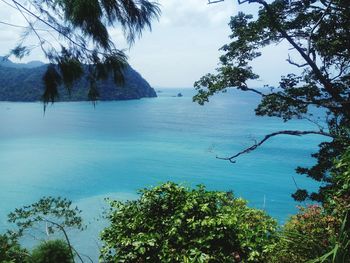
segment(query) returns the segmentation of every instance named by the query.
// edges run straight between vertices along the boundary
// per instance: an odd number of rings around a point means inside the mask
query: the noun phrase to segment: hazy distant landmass
[[[28,102],[41,100],[44,89],[42,78],[45,72],[47,66],[43,63],[39,61],[34,61],[27,63],[14,63],[6,58],[0,57],[0,101],[24,101]],[[140,74],[130,67],[125,68],[125,80],[123,86],[117,86],[111,78],[98,82],[99,100],[119,100],[138,99],[146,97],[157,97],[156,92]],[[88,84],[87,79],[83,78],[76,82],[72,89],[70,95],[68,92],[63,86],[59,88],[59,93],[60,95],[58,101],[84,101],[88,99]]]

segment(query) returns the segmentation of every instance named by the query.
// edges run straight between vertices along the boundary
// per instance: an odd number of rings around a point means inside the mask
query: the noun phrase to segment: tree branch
[[[258,3],[262,5],[265,9],[270,19],[271,27],[275,28],[299,53],[311,68],[319,81],[324,87],[326,91],[330,94],[335,101],[343,106],[345,110],[345,114],[350,117],[350,104],[346,102],[337,90],[333,86],[329,79],[323,75],[321,71],[316,64],[293,39],[280,25],[275,16],[269,5],[266,1],[262,0],[238,0],[238,3],[241,4],[246,2],[251,3]]]
[[[208,4],[213,4],[225,1],[223,0],[208,0]]]
[[[296,66],[300,68],[304,67],[308,65],[308,63],[300,64],[295,62],[291,59],[290,55],[288,55],[288,59],[285,60],[292,65]]]
[[[4,21],[0,21],[0,25],[1,24],[13,27],[19,28],[28,29],[28,26],[19,25],[10,23]],[[40,28],[35,28],[36,31],[41,31],[50,32],[49,30]]]
[[[74,256],[73,252],[74,250],[76,254],[82,263],[84,262],[80,255],[73,247],[70,242],[70,240],[66,231],[64,227],[60,224],[48,219],[44,218],[43,217],[44,221],[45,221],[54,225],[61,230],[64,235],[68,246],[70,250],[71,257],[74,263]]]
[[[38,20],[64,37],[73,44],[85,51],[92,53],[95,51],[86,47],[79,43],[63,32],[58,28],[55,27],[55,26],[44,20],[24,6],[17,1],[15,0],[11,0],[20,11],[23,10]],[[28,23],[32,29],[33,28],[31,24],[28,21]],[[99,52],[98,53],[102,55],[106,53]]]
[[[263,97],[266,95],[262,92],[256,89],[250,88],[245,84],[245,86],[238,87],[237,89],[239,89],[245,91],[250,91],[262,96]]]
[[[21,9],[20,9],[19,5],[15,0],[14,2],[15,6],[20,13],[26,21],[27,22],[29,26],[37,37],[39,41],[40,46],[42,50],[46,57],[48,57],[48,55],[43,45],[44,45],[45,41],[46,42],[35,29],[33,25],[25,15]]]
[[[256,149],[263,144],[268,140],[273,137],[280,135],[287,135],[298,136],[307,135],[311,134],[320,135],[333,138],[334,137],[330,134],[322,131],[309,131],[289,130],[284,130],[265,135],[265,136],[261,141],[257,142],[253,145],[230,157],[216,157],[217,159],[226,160],[230,161],[232,163],[236,163],[235,159],[241,155],[246,154]]]

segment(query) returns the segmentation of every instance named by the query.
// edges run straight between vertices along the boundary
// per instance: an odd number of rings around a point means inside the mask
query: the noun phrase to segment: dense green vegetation
[[[264,262],[281,263],[326,262],[347,263],[350,258],[349,190],[350,184],[350,148],[336,163],[331,177],[336,187],[328,191],[324,205],[314,205],[300,208],[300,212],[290,218],[284,226],[277,226],[276,222],[263,211],[248,207],[247,202],[239,198],[235,198],[231,192],[207,191],[203,185],[193,189],[184,187],[170,182],[153,188],[140,190],[140,199],[129,201],[110,201],[110,208],[106,217],[109,224],[101,233],[102,247],[100,257],[101,262],[235,262]],[[68,228],[72,227],[84,230],[79,209],[72,206],[71,202],[65,199],[43,198],[36,203],[16,210],[8,216],[10,220],[18,225],[18,231],[11,232],[11,236],[3,235],[0,240],[0,255],[2,262],[61,262],[85,261],[70,244]],[[27,230],[41,223],[46,223],[49,232],[60,231],[65,233],[65,241],[52,241],[41,243],[31,252],[21,248],[17,240]],[[47,261],[48,255],[56,255],[61,258],[56,261],[50,256],[53,261]]]
[[[14,64],[9,67],[0,66],[0,101],[43,101],[44,86],[43,77],[48,66],[35,67],[33,68],[24,68],[20,65]],[[116,85],[111,77],[104,80],[101,80],[96,83],[96,92],[99,92],[95,99],[102,100],[114,100],[137,99],[145,97],[155,97],[156,94],[154,90],[142,77],[142,76],[129,66],[124,68],[124,81],[122,84]],[[88,100],[89,84],[86,78],[83,78],[73,83],[69,91],[62,85],[58,87],[59,95],[56,100],[59,101],[83,101]]]
[[[298,191],[294,196],[297,200],[318,200],[319,204],[303,207],[282,226],[277,226],[276,222],[263,211],[248,207],[246,201],[234,197],[232,193],[209,191],[202,186],[192,189],[172,183],[166,183],[155,188],[142,190],[138,200],[122,202],[111,201],[107,219],[109,224],[101,234],[102,246],[100,260],[104,262],[266,262],[278,263],[319,262],[346,263],[350,261],[350,118],[350,33],[350,8],[346,0],[314,0],[292,1],[276,0],[269,4],[263,0],[240,1],[262,5],[257,17],[241,13],[231,19],[232,41],[221,49],[226,53],[219,59],[221,64],[216,74],[208,74],[195,84],[199,92],[194,99],[200,103],[206,103],[211,95],[231,87],[261,95],[261,102],[255,111],[259,115],[279,117],[286,121],[296,118],[307,119],[316,124],[315,130],[304,131],[294,130],[278,131],[268,135],[251,147],[225,159],[234,162],[239,155],[250,152],[260,146],[273,136],[317,134],[332,139],[321,144],[319,152],[313,155],[318,159],[316,165],[310,168],[298,168],[297,172],[305,174],[323,184],[318,193],[309,193],[306,189]],[[0,237],[0,259],[4,262],[46,262],[54,258],[53,253],[63,258],[56,259],[61,262],[84,261],[70,243],[69,228],[84,229],[79,209],[72,207],[72,203],[66,199],[44,198],[35,203],[16,210],[8,216],[11,223],[16,223],[18,229]],[[79,1],[78,9],[74,9],[71,1],[36,1],[34,6],[42,4],[51,11],[63,12],[68,24],[83,31],[101,51],[113,51],[108,42],[109,36],[104,30],[103,14],[112,22],[119,21],[129,30],[132,36],[150,22],[150,18],[158,14],[157,8],[147,1],[141,1],[145,17],[138,17],[138,10],[125,8],[127,2],[133,7],[134,1],[100,1]],[[290,74],[281,78],[280,86],[267,93],[248,87],[247,81],[258,78],[249,63],[261,55],[258,49],[284,40],[288,41],[305,63],[299,64],[289,57],[287,62],[305,70],[300,74]],[[53,65],[41,68],[46,85],[45,101],[56,99],[58,83],[62,81],[70,85],[83,74],[81,60],[89,53],[79,54],[80,48],[65,49],[59,54],[49,58],[60,66],[57,70]],[[58,231],[64,234],[65,241],[51,241],[43,243],[30,252],[19,246],[20,237],[37,224],[47,224],[47,232],[52,233]],[[108,70],[114,67],[114,80],[120,78],[120,70],[124,62],[122,55],[94,57],[93,52],[88,61],[94,64],[88,76],[99,74],[102,78]],[[96,77],[88,83],[90,98],[96,99]],[[313,107],[321,108],[325,113],[324,119],[315,119],[312,111]],[[19,45],[12,53],[20,56],[27,50]],[[29,71],[20,68],[21,79],[28,76],[31,82]],[[87,10],[93,11],[93,16],[88,19]],[[118,8],[117,3],[122,3],[123,14]],[[60,25],[53,16],[53,26]],[[10,70],[5,73],[8,77],[14,75]]]
[[[72,263],[75,261],[71,258],[70,253],[70,249],[68,245],[64,241],[60,240],[49,240],[49,241],[41,243],[40,245],[33,249],[29,260],[27,261],[34,263]]]
[[[347,263],[350,258],[350,220],[349,216],[350,204],[350,147],[343,156],[335,161],[330,177],[335,187],[327,191],[323,205],[318,204],[300,208],[299,214],[294,215],[282,226],[278,226],[275,220],[267,215],[264,211],[248,207],[245,200],[233,197],[232,192],[207,191],[203,185],[193,189],[169,182],[151,189],[140,190],[140,199],[122,202],[109,200],[110,208],[106,215],[109,224],[101,233],[102,247],[100,257],[101,262],[249,262],[293,263],[312,262],[324,262]],[[17,224],[17,230],[0,237],[0,262],[69,262],[86,261],[70,243],[69,228],[85,230],[81,215],[81,211],[66,199],[48,197],[40,200],[34,204],[17,209],[9,215],[9,221]],[[47,231],[52,234],[57,231],[64,234],[65,240],[40,242],[31,252],[21,248],[18,241],[21,236],[41,224],[46,224]],[[50,255],[57,255],[57,261]]]
[[[107,218],[112,224],[103,231],[101,238],[104,244],[101,257],[107,262],[232,262],[233,258],[241,259],[245,262],[262,262],[266,260],[266,256],[276,237],[277,222],[261,211],[247,207],[246,201],[233,197],[232,193],[208,191],[202,186],[195,189],[190,189],[171,183],[167,183],[152,189],[145,189],[141,191],[141,197],[137,200],[124,203],[115,201],[111,202],[111,210]]]
[[[69,247],[65,241],[61,240],[52,240],[44,241],[40,243],[30,252],[28,250],[21,248],[16,239],[12,237],[12,238],[6,235],[2,235],[0,238],[0,262],[3,263],[73,263],[74,261],[71,256]]]
[[[210,96],[231,87],[247,92],[252,92],[261,97],[261,103],[256,107],[256,115],[278,117],[286,121],[293,119],[305,119],[314,124],[314,129],[306,130],[279,130],[267,135],[255,144],[239,153],[233,155],[224,159],[234,162],[239,155],[250,152],[260,146],[274,136],[283,135],[299,136],[304,135],[311,135],[324,136],[325,141],[319,145],[319,151],[311,155],[318,161],[313,167],[298,167],[296,171],[322,183],[319,191],[311,193],[306,189],[300,189],[292,196],[297,200],[302,201],[308,199],[324,202],[325,192],[334,186],[329,175],[333,165],[333,159],[341,156],[350,144],[350,47],[350,7],[348,0],[307,0],[299,1],[275,0],[268,4],[265,0],[239,1],[259,8],[259,14],[255,16],[241,12],[232,17],[229,25],[232,32],[230,36],[231,42],[225,45],[221,49],[224,53],[220,58],[220,65],[215,74],[208,74],[195,83],[198,93],[193,99],[201,104],[208,101]],[[264,47],[288,42],[292,51],[286,51],[286,62],[294,66],[296,70],[282,77],[278,87],[266,91],[248,86],[250,80],[259,79],[259,75],[253,69],[252,62],[261,56]],[[320,108],[319,112],[325,112],[322,116],[313,113],[315,108]]]
[[[21,248],[16,237],[10,237],[9,235],[3,234],[4,235],[0,235],[0,262],[5,263],[15,262],[16,263],[25,262],[29,254],[27,250],[22,248]]]

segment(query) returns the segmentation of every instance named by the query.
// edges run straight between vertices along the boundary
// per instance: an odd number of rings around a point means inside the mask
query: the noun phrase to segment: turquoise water
[[[296,211],[296,204],[290,196],[296,188],[292,179],[293,175],[299,187],[312,188],[317,186],[310,180],[294,173],[294,168],[298,165],[311,165],[314,161],[309,154],[314,152],[322,138],[315,136],[296,137],[284,136],[276,137],[257,150],[238,159],[236,164],[216,159],[215,156],[226,156],[239,151],[252,144],[255,139],[262,138],[264,134],[282,129],[313,129],[312,123],[301,121],[283,123],[280,119],[256,117],[253,110],[259,99],[253,94],[231,92],[216,96],[205,107],[192,103],[193,90],[163,89],[158,98],[129,101],[99,102],[95,108],[88,102],[57,103],[49,107],[44,117],[42,103],[0,103],[0,201],[0,230],[7,227],[6,216],[13,208],[30,203],[45,195],[62,196],[68,197],[81,206],[85,216],[91,220],[98,214],[104,203],[103,197],[110,196],[121,199],[135,198],[137,189],[153,186],[169,180],[192,186],[204,183],[209,189],[222,190],[233,190],[236,196],[247,198],[251,206],[262,208],[265,199],[265,209],[281,222]],[[83,250],[90,246],[93,238],[79,243]],[[92,236],[100,229],[95,224],[88,233]],[[181,91],[185,96],[180,98],[171,97]]]

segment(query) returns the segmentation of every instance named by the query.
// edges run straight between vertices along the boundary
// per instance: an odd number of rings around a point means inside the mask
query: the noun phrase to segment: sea
[[[103,211],[107,208],[106,197],[121,200],[130,200],[138,198],[138,189],[148,188],[170,181],[191,187],[201,184],[206,186],[208,190],[233,191],[235,196],[247,199],[250,206],[264,210],[283,224],[291,214],[296,213],[298,205],[305,205],[293,201],[291,194],[298,188],[317,189],[318,185],[310,179],[295,173],[296,166],[312,166],[316,161],[309,155],[317,151],[319,143],[326,139],[315,135],[298,137],[282,135],[272,138],[255,150],[236,159],[236,164],[216,157],[229,157],[261,140],[268,133],[288,129],[317,129],[312,122],[303,120],[293,120],[285,123],[280,118],[255,116],[254,110],[261,99],[256,94],[232,90],[226,93],[214,95],[203,107],[192,101],[195,89],[157,89],[158,97],[138,100],[99,102],[94,106],[91,102],[65,102],[49,105],[44,113],[42,102],[22,103],[0,102],[0,233],[13,226],[7,222],[7,214],[16,208],[32,203],[44,196],[60,196],[68,198],[81,209],[88,229],[82,233],[75,233],[72,238],[78,250],[97,261],[99,246],[99,233],[107,223],[103,218]],[[36,242],[26,240],[23,244],[30,246]],[[184,96],[177,97],[178,92]]]

